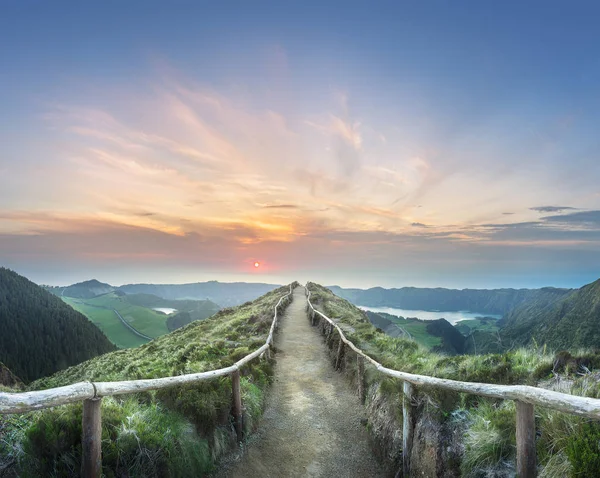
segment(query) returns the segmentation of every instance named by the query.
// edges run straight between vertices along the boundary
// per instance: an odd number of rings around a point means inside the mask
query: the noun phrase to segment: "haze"
[[[0,263],[40,283],[65,284],[94,277],[117,285],[129,282],[189,282],[215,279],[279,283],[308,279],[347,286],[539,287],[547,285],[577,287],[598,278],[600,267],[600,117],[599,6],[593,2],[501,2],[354,3],[224,2],[97,2],[4,2],[0,29]]]

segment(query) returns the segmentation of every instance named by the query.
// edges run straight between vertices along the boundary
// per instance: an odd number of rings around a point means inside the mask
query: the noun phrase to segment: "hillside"
[[[103,471],[106,476],[204,476],[218,457],[237,444],[229,420],[231,404],[231,381],[228,376],[199,383],[165,389],[157,392],[103,399],[102,408],[103,432]],[[225,309],[205,320],[195,322],[140,347],[105,354],[34,382],[29,389],[44,389],[86,380],[104,381],[162,377],[211,370],[228,366],[263,345],[268,335],[276,303],[290,290],[287,286],[272,291],[256,300],[238,307]],[[19,471],[27,470],[33,476],[78,476],[81,453],[81,403],[29,414],[18,424],[18,432],[14,432],[22,441],[5,453],[12,453],[14,449],[25,449],[27,454],[19,459]],[[253,429],[262,412],[265,390],[271,378],[274,362],[264,359],[254,361],[244,367],[241,382],[245,411],[244,426],[247,432]],[[14,433],[9,422],[7,433]],[[0,458],[4,443],[0,440]]]
[[[597,379],[600,367],[599,351],[581,350],[574,354],[551,353],[545,348],[516,348],[504,353],[448,356],[431,352],[413,340],[386,335],[371,324],[363,311],[318,284],[308,283],[313,305],[336,321],[348,339],[386,367],[407,372],[455,380],[504,384],[528,384],[596,398],[600,396],[600,383]],[[414,420],[415,425],[411,465],[414,476],[506,477],[515,475],[515,402],[486,399],[416,386],[418,390],[418,406]],[[536,406],[538,476],[551,477],[584,476],[600,476],[600,463],[597,459],[600,426],[590,421]],[[376,449],[385,457],[398,457],[402,444],[402,405],[401,382],[373,374],[365,374],[367,426]],[[342,366],[350,381],[355,381],[356,355],[347,352]],[[326,341],[334,364],[339,350],[339,340],[335,334]],[[588,300],[595,296],[597,285],[581,289]],[[477,324],[473,334],[485,333],[480,331],[482,324]]]
[[[421,288],[409,287],[386,289],[379,287],[367,289],[346,289],[336,286],[328,287],[335,294],[357,305],[376,307],[391,307],[416,310],[437,311],[471,311],[483,313],[504,315],[519,305],[527,302],[541,300],[550,296],[555,298],[564,297],[570,293],[569,289],[546,288],[540,289],[467,289]]]
[[[218,312],[222,308],[211,300],[191,300],[179,299],[169,300],[150,294],[133,294],[127,295],[123,294],[122,299],[130,304],[153,309],[174,309],[173,313],[167,314],[167,327],[170,332],[175,330],[196,320],[202,320],[211,316]]]
[[[540,345],[544,344],[555,350],[561,349],[574,350],[584,347],[600,348],[600,280],[569,293],[566,297],[550,297],[554,300],[547,300],[532,301],[524,304],[513,311],[503,320],[504,325],[500,332],[500,336],[505,347],[523,345],[535,342]]]
[[[188,299],[201,300],[209,300],[218,304],[223,307],[236,306],[255,299],[260,296],[271,291],[280,286],[271,284],[238,282],[236,283],[226,283],[215,281],[203,282],[183,284],[131,284],[122,286],[117,289],[128,294],[149,294],[170,300]]]
[[[101,329],[112,342],[120,348],[131,348],[147,343],[150,339],[158,337],[196,320],[201,320],[211,316],[220,310],[219,306],[212,301],[204,300],[168,300],[148,294],[136,294],[128,295],[118,289],[92,298],[73,298],[62,296],[63,300],[82,313]]]
[[[92,298],[100,295],[109,293],[113,291],[114,287],[109,284],[103,283],[95,279],[85,281],[71,285],[62,289],[54,289],[55,290],[60,290],[60,295],[65,297],[78,298]]]
[[[115,349],[103,333],[83,315],[71,308],[60,299],[27,279],[8,269],[0,268],[0,345],[0,360],[16,375],[26,382],[42,377]]]

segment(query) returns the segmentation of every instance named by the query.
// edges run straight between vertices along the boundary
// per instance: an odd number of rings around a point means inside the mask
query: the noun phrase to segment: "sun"
[[[257,268],[261,265],[260,264],[259,262],[254,262],[254,267]]]

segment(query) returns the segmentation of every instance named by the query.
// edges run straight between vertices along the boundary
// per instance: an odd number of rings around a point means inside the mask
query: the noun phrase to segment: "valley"
[[[544,326],[568,319],[573,326],[562,331],[563,344],[581,343],[581,331],[594,322],[600,295],[597,282],[565,294],[552,289],[531,291],[501,318],[473,314],[402,310],[406,315],[421,314],[430,320],[389,314],[385,311],[400,312],[393,304],[359,308],[316,283],[308,283],[313,305],[335,320],[350,340],[389,369],[453,380],[494,384],[525,384],[590,397],[600,397],[600,355],[592,347],[584,349],[567,346],[568,352],[534,340],[551,329]],[[104,382],[176,376],[226,367],[261,346],[268,331],[273,305],[287,292],[284,286],[244,304],[223,309],[211,301],[157,296],[146,292],[126,293],[119,288],[91,281],[53,290],[54,295],[11,272],[5,270],[0,313],[22,286],[72,314],[82,313],[121,350],[98,354],[65,367],[59,356],[54,372],[20,376],[21,364],[9,361],[22,354],[0,355],[1,393],[40,390],[91,380]],[[230,382],[224,378],[205,382],[168,388],[143,396],[108,397],[103,399],[103,426],[107,426],[106,444],[114,442],[116,448],[103,444],[103,464],[106,473],[119,473],[123,465],[135,470],[133,476],[144,476],[165,468],[176,474],[186,467],[199,477],[213,469],[235,449],[230,417]],[[483,399],[474,402],[422,389],[420,396],[434,407],[418,408],[416,451],[437,456],[432,462],[415,455],[412,465],[416,470],[453,469],[452,476],[502,476],[514,464],[514,404]],[[80,458],[81,408],[77,405],[67,405],[27,415],[0,418],[0,437],[6,437],[0,446],[0,467],[26,466],[44,475],[52,468],[72,477],[62,464]],[[248,435],[258,430],[265,407],[288,401],[269,401],[269,394],[286,389],[286,385],[270,388],[276,364],[302,372],[305,382],[322,394],[332,385],[305,371],[301,361],[308,346],[305,337],[290,336],[281,345],[298,348],[294,359],[279,356],[283,351],[275,347],[273,357],[247,365],[241,378],[242,396],[246,409],[243,427]],[[397,384],[371,370],[365,378],[367,431],[383,452],[381,466],[394,468],[401,465],[400,447],[393,444],[401,428]],[[577,438],[584,421],[542,409],[537,427],[542,436],[538,444],[539,468],[548,476],[555,476],[559,469],[575,469],[574,446],[587,446],[584,438]],[[323,336],[334,366],[351,381],[356,380],[356,361],[342,352],[334,336]],[[306,320],[303,288],[296,288],[293,321]],[[478,434],[504,443],[502,450],[492,452],[471,438]],[[507,338],[517,326],[522,346],[507,346]],[[294,445],[288,449],[294,460],[302,460],[311,449],[307,444],[300,455]],[[259,433],[262,443],[256,450],[269,455],[272,442]],[[303,336],[312,333],[308,322],[290,329]],[[317,399],[324,420],[335,412]],[[130,427],[138,437],[134,443],[126,440],[125,427]],[[181,459],[159,450],[187,450]],[[51,431],[57,422],[66,431],[60,438]],[[278,423],[291,413],[283,407]],[[327,358],[315,349],[312,353],[326,363]],[[600,436],[600,428],[593,427],[590,437]],[[151,459],[138,457],[140,446]],[[63,443],[48,454],[50,443]],[[326,378],[332,375],[315,362]],[[250,465],[260,470],[262,459]],[[439,315],[458,319],[453,324]],[[497,301],[487,290],[487,301]],[[267,416],[264,427],[274,427]],[[7,289],[5,284],[14,283],[20,286]],[[0,320],[15,322],[5,314]],[[310,339],[313,348],[321,341]],[[494,430],[481,429],[480,422]],[[306,391],[294,388],[301,396]],[[347,444],[359,447],[358,441]]]

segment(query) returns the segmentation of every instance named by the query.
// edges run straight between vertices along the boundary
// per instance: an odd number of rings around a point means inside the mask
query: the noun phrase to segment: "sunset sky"
[[[175,283],[212,280],[282,283],[296,279],[348,286],[538,287],[547,285],[577,287],[600,277],[600,5],[596,2],[441,2],[151,2],[37,2],[8,0],[0,5],[0,262],[39,283],[63,284],[93,278],[116,284],[132,282]]]

